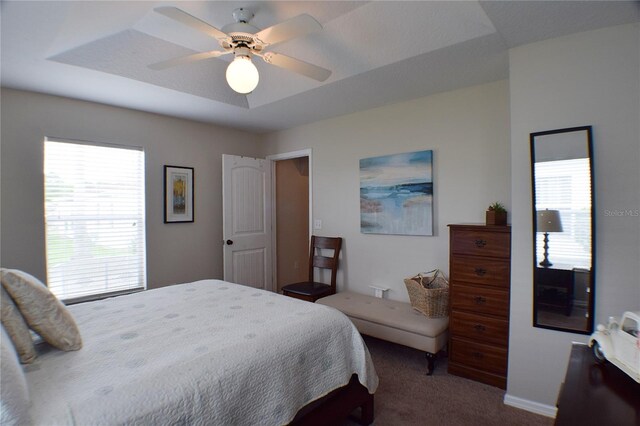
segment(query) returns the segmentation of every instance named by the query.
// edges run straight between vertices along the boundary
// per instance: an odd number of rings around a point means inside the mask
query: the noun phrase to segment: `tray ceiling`
[[[1,81],[3,86],[64,96],[202,121],[258,132],[283,129],[322,119],[453,89],[508,78],[508,49],[519,45],[591,29],[638,21],[640,8],[638,2],[600,1],[480,1],[422,1],[208,2],[138,2],[4,1],[1,7]],[[248,8],[256,15],[250,23],[259,28],[265,28],[303,13],[309,13],[324,26],[322,31],[275,45],[270,49],[332,70],[332,75],[322,83],[256,60],[261,82],[250,95],[239,95],[228,87],[224,76],[229,56],[192,63],[162,71],[153,71],[146,66],[166,59],[218,48],[215,40],[153,11],[154,7],[173,5],[219,28],[234,21],[231,14],[236,7]]]

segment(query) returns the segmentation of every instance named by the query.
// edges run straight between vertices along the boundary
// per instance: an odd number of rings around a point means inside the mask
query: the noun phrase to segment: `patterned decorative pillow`
[[[0,285],[0,316],[2,324],[11,339],[18,354],[21,362],[25,364],[33,362],[36,358],[36,354],[31,334],[27,325],[22,315],[9,295]]]
[[[16,351],[4,327],[2,327],[0,338],[0,375],[2,379],[2,385],[0,388],[0,424],[10,426],[18,426],[27,424],[31,424],[28,410],[30,405],[30,399],[25,376],[22,368],[19,363]]]
[[[76,324],[72,316],[66,308],[49,290],[45,285],[36,278],[24,272],[18,270],[2,269],[0,273],[0,279],[5,289],[10,295],[22,314],[28,325],[46,341],[58,349],[66,351],[79,350],[82,346],[82,340]]]

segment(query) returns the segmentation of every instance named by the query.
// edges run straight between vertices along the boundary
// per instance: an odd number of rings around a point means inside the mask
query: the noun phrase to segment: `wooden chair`
[[[309,277],[307,282],[303,282],[287,285],[282,288],[284,295],[308,301],[313,302],[322,297],[328,296],[336,293],[336,276],[338,267],[338,263],[342,242],[342,238],[338,237],[327,237],[311,236],[309,264]],[[314,268],[328,269],[331,270],[331,279],[330,284],[319,283],[314,281]],[[323,256],[320,252],[321,249],[333,250],[331,257]]]

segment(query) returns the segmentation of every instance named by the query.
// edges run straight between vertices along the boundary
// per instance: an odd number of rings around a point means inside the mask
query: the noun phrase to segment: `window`
[[[555,161],[535,162],[536,188],[536,210],[550,209],[559,211],[562,225],[563,232],[549,234],[549,259],[555,264],[565,264],[580,268],[591,268],[591,177],[589,171],[589,158],[574,159]],[[537,258],[539,263],[543,258],[543,234],[539,232],[537,236]]]
[[[45,188],[45,218],[47,281],[49,289],[60,299],[68,302],[95,298],[104,295],[146,288],[144,177],[144,153],[141,148],[100,145],[90,143],[45,139],[44,160]]]

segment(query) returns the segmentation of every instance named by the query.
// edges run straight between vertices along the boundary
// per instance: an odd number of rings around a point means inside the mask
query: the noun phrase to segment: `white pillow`
[[[0,341],[0,423],[4,426],[17,426],[30,424],[29,412],[30,400],[25,375],[19,362],[17,354],[11,340],[2,326]]]
[[[43,283],[36,278],[22,271],[9,269],[1,269],[0,278],[2,285],[14,301],[30,328],[37,332],[46,342],[63,351],[79,350],[82,346],[81,336],[73,317],[63,304],[57,299]]]

